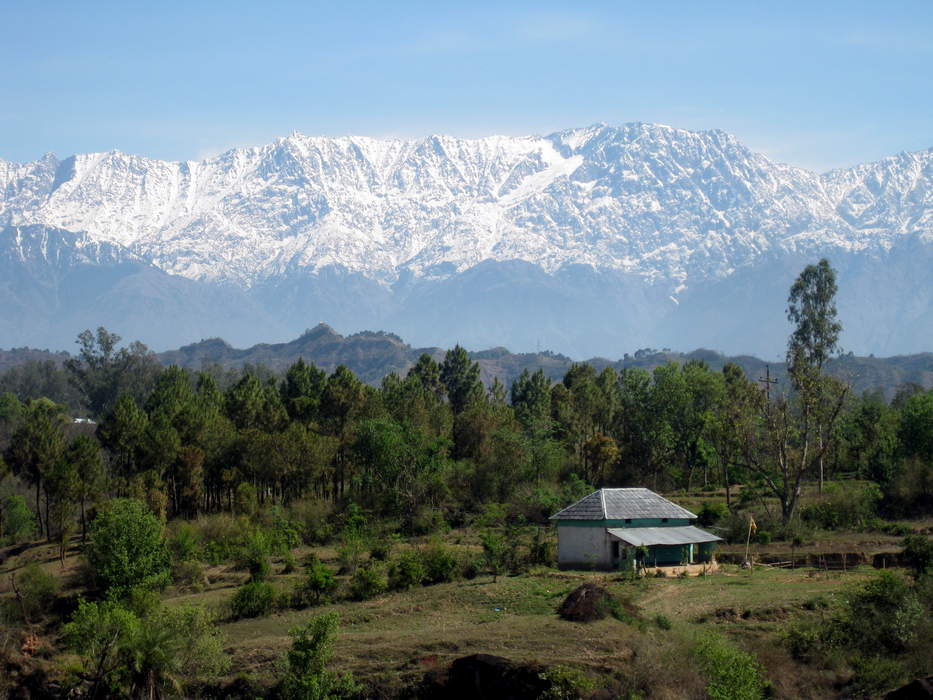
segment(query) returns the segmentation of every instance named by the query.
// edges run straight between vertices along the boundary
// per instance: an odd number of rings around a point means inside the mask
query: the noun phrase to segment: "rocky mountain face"
[[[804,265],[827,256],[840,273],[839,306],[846,349],[884,354],[928,349],[933,329],[933,149],[820,175],[770,161],[722,131],[692,132],[648,123],[567,130],[542,137],[465,139],[437,136],[418,141],[290,136],[263,147],[236,149],[202,162],[167,162],[112,152],[17,164],[0,161],[0,332],[13,344],[67,346],[82,327],[102,325],[161,349],[217,334],[239,344],[290,336],[323,320],[344,331],[380,327],[424,345],[507,346],[522,350],[544,347],[581,357],[599,354],[616,357],[643,346],[698,347],[780,357],[787,333],[784,309],[789,284]]]

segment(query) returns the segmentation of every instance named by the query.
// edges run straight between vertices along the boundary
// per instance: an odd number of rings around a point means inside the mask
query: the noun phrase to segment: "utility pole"
[[[766,373],[765,377],[760,377],[757,381],[765,385],[766,398],[769,403],[770,401],[770,386],[773,384],[777,384],[779,380],[770,378],[770,369],[769,365],[766,365]]]

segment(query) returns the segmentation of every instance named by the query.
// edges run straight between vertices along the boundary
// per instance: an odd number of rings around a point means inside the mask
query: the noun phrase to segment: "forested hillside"
[[[421,606],[420,587],[449,585],[445,614],[475,604],[479,621],[463,621],[454,648],[443,635],[425,654],[484,648],[487,611],[533,616],[545,626],[555,606],[550,586],[566,594],[568,582],[555,572],[550,515],[600,486],[638,486],[669,494],[694,508],[701,522],[741,549],[773,547],[794,566],[797,550],[844,536],[876,549],[856,556],[869,562],[881,541],[883,561],[912,567],[912,576],[858,574],[862,588],[830,601],[794,599],[795,628],[761,639],[765,671],[736,647],[742,636],[699,638],[682,625],[704,623],[702,615],[673,624],[658,612],[663,651],[647,635],[642,642],[653,664],[684,647],[708,662],[678,681],[708,688],[734,661],[747,671],[755,699],[780,682],[786,697],[800,696],[804,684],[816,684],[817,694],[875,694],[928,669],[933,549],[928,538],[933,503],[933,390],[905,383],[889,401],[881,392],[860,393],[831,369],[841,327],[835,315],[833,270],[825,260],[804,270],[790,291],[786,370],[770,383],[715,354],[682,359],[644,350],[621,364],[571,363],[554,382],[543,369],[522,369],[513,382],[481,382],[483,360],[518,373],[510,355],[496,350],[472,356],[462,347],[420,356],[371,384],[342,364],[328,371],[300,357],[280,371],[243,360],[242,366],[166,367],[140,343],[125,344],[104,329],[79,336],[79,353],[59,366],[53,360],[7,370],[24,383],[17,393],[0,393],[0,534],[9,581],[0,587],[0,648],[9,666],[55,696],[99,697],[106,686],[116,696],[205,695],[307,697],[300,688],[325,683],[335,697],[418,697],[425,673],[405,665],[409,648],[386,650],[396,675],[362,664],[363,685],[324,666],[339,622],[330,614],[293,625],[287,663],[258,650],[278,620],[270,618],[265,632],[244,622],[333,603],[362,625],[373,617],[353,606],[381,596],[403,595],[407,611],[364,645],[387,639]],[[572,679],[573,698],[595,684],[614,694],[664,695],[665,681],[647,682],[634,652],[611,662],[613,650],[583,669],[548,666],[548,689]],[[340,339],[321,327],[304,337],[336,359],[368,344],[407,348],[393,336]],[[617,603],[613,619],[644,635],[646,624],[634,603]],[[479,604],[458,580],[490,575]],[[258,687],[224,674],[256,670]],[[69,572],[65,596],[49,567]],[[873,367],[871,360],[841,359],[841,368]],[[536,641],[543,628],[530,626],[518,644]],[[226,634],[236,635],[237,653],[225,651]],[[569,658],[557,641],[548,658]],[[37,670],[34,657],[41,648],[49,662]],[[805,612],[830,608],[833,614],[817,618]],[[622,663],[616,675],[605,673],[608,663]],[[629,585],[617,573],[607,586]],[[275,345],[256,350],[273,358]],[[865,629],[870,614],[882,621]]]
[[[221,339],[204,340],[154,355],[162,366],[176,365],[194,371],[206,369],[230,371],[253,367],[259,371],[280,374],[300,358],[328,372],[345,365],[363,382],[376,386],[391,372],[405,374],[424,353],[436,361],[442,360],[445,351],[438,347],[414,348],[392,333],[366,331],[344,337],[326,324],[320,324],[288,343],[262,344],[243,349],[234,348]],[[923,388],[933,387],[933,353],[928,353],[882,358],[856,356],[850,353],[831,359],[827,365],[827,372],[847,382],[855,393],[880,391],[888,401],[900,390],[913,385]],[[718,372],[730,362],[742,368],[750,379],[761,379],[767,370],[786,389],[787,375],[784,362],[769,362],[750,356],[727,356],[713,350],[699,349],[687,353],[645,348],[619,359],[593,358],[583,361],[598,371],[611,367],[617,371],[633,368],[652,369],[672,362],[680,364],[699,360]],[[60,369],[70,355],[62,352],[20,348],[0,351],[0,389],[25,397],[35,394],[37,385],[54,381],[62,386],[67,383]],[[505,347],[469,352],[469,357],[480,366],[480,380],[487,386],[497,379],[508,387],[525,371],[534,372],[540,369],[550,380],[559,381],[575,362],[571,357],[547,351],[532,353],[512,353]],[[68,394],[60,394],[57,399],[68,404]]]

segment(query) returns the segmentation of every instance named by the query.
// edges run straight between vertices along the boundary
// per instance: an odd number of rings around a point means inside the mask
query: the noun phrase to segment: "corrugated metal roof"
[[[604,488],[591,494],[550,517],[555,520],[616,520],[646,518],[669,518],[694,519],[698,516],[645,488]]]
[[[721,538],[693,526],[673,527],[616,528],[607,528],[607,532],[612,536],[632,546],[676,545],[722,541]]]

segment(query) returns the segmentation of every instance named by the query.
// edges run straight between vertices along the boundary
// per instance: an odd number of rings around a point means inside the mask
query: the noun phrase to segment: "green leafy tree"
[[[114,499],[108,506],[91,524],[87,555],[89,561],[103,589],[113,598],[122,598],[135,587],[156,588],[164,587],[169,581],[170,556],[164,537],[162,524],[143,503],[135,499]]]
[[[147,347],[138,341],[118,349],[121,338],[101,327],[93,334],[89,329],[80,333],[76,342],[80,348],[78,356],[66,361],[65,366],[70,375],[71,380],[81,393],[85,402],[94,416],[103,416],[111,411],[122,394],[129,394],[139,402],[148,394],[161,369],[157,360]]]
[[[98,438],[111,455],[111,464],[114,472],[125,480],[129,480],[141,470],[143,462],[149,418],[130,394],[122,394],[117,400],[112,410],[100,424],[97,432]]]
[[[80,665],[77,672],[88,698],[110,697],[126,688],[128,672],[126,649],[130,647],[139,630],[140,620],[134,613],[115,601],[89,602],[80,598],[79,605],[70,622],[63,627],[63,635],[69,648],[79,655]]]
[[[334,500],[343,495],[348,481],[350,465],[348,454],[353,438],[357,418],[367,401],[367,390],[346,366],[339,365],[327,380],[323,395],[321,409],[323,425],[327,433],[338,441],[332,473],[332,496]]]
[[[59,464],[65,448],[64,427],[65,418],[63,408],[46,399],[29,400],[26,408],[25,415],[14,435],[4,457],[14,473],[21,475],[35,487],[35,509],[39,534],[43,532],[40,503],[41,488],[47,475]],[[46,503],[45,533],[51,538],[48,528],[48,503]]]
[[[283,401],[290,418],[307,424],[317,419],[319,408],[327,377],[326,373],[314,365],[305,363],[303,358],[299,358],[295,363],[288,368],[280,389]]]
[[[837,319],[835,296],[837,292],[836,274],[825,257],[816,265],[808,265],[792,285],[788,299],[787,318],[795,327],[789,338],[787,353],[787,368],[793,386],[798,395],[800,415],[798,433],[800,460],[799,471],[803,470],[808,459],[818,462],[820,490],[824,480],[823,459],[829,445],[829,435],[841,408],[845,392],[828,407],[825,403],[833,388],[822,373],[824,365],[838,350],[838,340],[843,326]]]
[[[333,646],[339,624],[339,616],[332,612],[312,619],[304,625],[292,628],[289,633],[292,638],[292,645],[286,656],[286,672],[281,684],[280,693],[285,700],[336,700],[355,697],[362,693],[362,688],[347,674],[340,676],[326,668],[333,653]]]
[[[445,388],[447,396],[454,413],[458,414],[462,412],[471,400],[482,394],[482,386],[479,380],[480,370],[478,363],[471,361],[467,352],[462,346],[456,345],[452,350],[448,350],[440,370],[440,378]]]
[[[87,504],[98,500],[103,496],[105,487],[106,477],[99,443],[94,438],[84,435],[78,435],[69,444],[64,457],[65,461],[73,465],[77,476],[77,497],[80,508],[81,534],[82,542],[86,541],[87,523]]]
[[[743,455],[749,469],[761,478],[764,488],[780,502],[782,520],[786,525],[793,518],[800,498],[801,486],[805,477],[817,467],[821,488],[824,474],[824,457],[835,440],[835,426],[846,399],[848,386],[822,373],[823,364],[836,350],[840,325],[836,320],[834,297],[836,289],[834,272],[825,259],[816,266],[808,266],[792,286],[788,302],[788,319],[797,325],[788,342],[787,364],[795,395],[764,402],[758,430],[749,430],[743,437]]]

